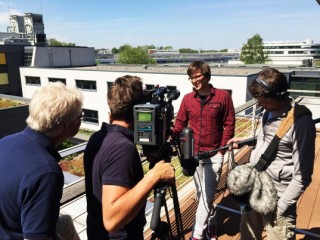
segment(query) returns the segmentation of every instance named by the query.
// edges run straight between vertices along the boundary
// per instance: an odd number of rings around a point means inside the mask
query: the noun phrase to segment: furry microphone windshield
[[[272,212],[276,209],[278,199],[276,190],[272,181],[272,180],[266,172],[259,172],[249,163],[241,165],[237,166],[229,172],[227,179],[227,186],[231,194],[237,199],[241,198],[241,196],[247,195],[248,199],[247,201],[252,209],[258,212],[266,215]]]

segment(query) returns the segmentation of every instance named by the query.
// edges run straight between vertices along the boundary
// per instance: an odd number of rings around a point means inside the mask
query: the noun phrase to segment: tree
[[[263,64],[267,62],[269,60],[267,54],[263,52],[263,40],[259,34],[255,34],[252,38],[248,39],[247,43],[243,45],[242,50],[241,48],[240,60],[246,64]]]
[[[48,40],[48,45],[51,46],[74,46],[72,47],[76,46],[75,43],[73,43],[61,42],[53,38],[49,39]]]
[[[111,54],[115,54],[119,53],[119,50],[115,47],[113,47],[111,51],[113,53]]]
[[[173,50],[173,47],[171,46],[166,46],[165,45],[164,50]]]
[[[128,44],[126,44],[119,47],[119,53],[120,53],[126,49],[130,48],[132,47]]]
[[[154,64],[156,63],[155,60],[150,58],[147,52],[144,48],[140,47],[135,48],[130,46],[131,45],[125,45],[120,52],[117,61],[117,63],[124,64]]]
[[[180,48],[179,51],[181,53],[199,53],[199,51],[198,50],[194,50],[189,48]]]
[[[53,38],[49,39],[48,38],[48,42],[49,46],[62,46],[62,43],[57,40]]]

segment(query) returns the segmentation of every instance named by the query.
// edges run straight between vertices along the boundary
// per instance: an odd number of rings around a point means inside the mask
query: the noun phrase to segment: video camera
[[[149,86],[149,88],[145,89],[143,93],[143,103],[134,106],[133,113],[134,111],[134,124],[135,128],[134,133],[134,143],[142,145],[143,153],[151,163],[163,159],[167,161],[171,160],[167,154],[170,146],[166,144],[168,139],[171,135],[171,124],[174,117],[174,109],[172,105],[172,101],[177,99],[180,95],[180,91],[173,86],[169,87]]]
[[[180,95],[180,92],[174,87],[163,87],[155,86],[148,89],[144,90],[142,104],[135,105],[133,110],[134,116],[134,124],[135,128],[134,133],[134,143],[142,145],[143,154],[150,163],[150,170],[159,160],[164,160],[171,163],[172,147],[168,141],[171,135],[171,126],[174,115],[174,109],[172,103],[172,101],[177,99]],[[167,234],[170,233],[172,237],[168,239],[173,239],[168,209],[165,199],[166,191],[169,187],[173,199],[177,233],[180,239],[184,239],[182,221],[177,192],[175,184],[168,184],[164,183],[156,186],[154,190],[154,206],[150,226],[153,231],[151,239],[166,239]],[[163,205],[166,210],[167,222],[160,221],[160,210]]]

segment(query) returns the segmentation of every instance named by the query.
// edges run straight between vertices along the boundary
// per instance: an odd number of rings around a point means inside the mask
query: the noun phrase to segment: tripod
[[[180,239],[184,240],[183,231],[182,219],[179,204],[177,192],[175,183],[172,184],[160,186],[155,189],[155,196],[154,207],[151,220],[150,227],[153,231],[151,239],[154,240],[154,239],[167,240]],[[169,190],[173,200],[174,209],[176,226],[177,232],[177,236],[178,237],[174,238],[172,230],[167,203],[165,197],[167,189]],[[164,206],[166,215],[167,222],[161,221],[160,216],[160,211],[162,206]]]
[[[160,239],[161,240],[173,240],[175,239],[184,240],[182,220],[177,192],[175,183],[164,183],[157,185],[154,189],[154,206],[151,219],[150,227],[153,232],[150,240]],[[169,212],[165,196],[167,191],[168,190],[172,198],[173,202],[175,218],[176,228],[177,234],[176,238],[174,238],[170,220]],[[170,143],[166,143],[157,151],[157,155],[156,159],[165,159],[166,163],[171,161],[171,151],[172,151]],[[160,220],[160,212],[163,205],[166,215],[166,222]],[[151,168],[155,164],[151,160]]]

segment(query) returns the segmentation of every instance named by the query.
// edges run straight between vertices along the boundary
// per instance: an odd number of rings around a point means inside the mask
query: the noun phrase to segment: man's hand
[[[153,176],[157,178],[157,182],[174,182],[175,180],[175,173],[174,168],[170,163],[166,163],[164,160],[160,161],[147,173],[153,174]]]
[[[237,143],[241,141],[243,141],[247,139],[247,137],[233,137],[235,138],[231,138],[227,143],[227,145],[231,145],[232,143],[233,148],[236,149],[239,147]],[[229,150],[231,149],[230,147]]]

